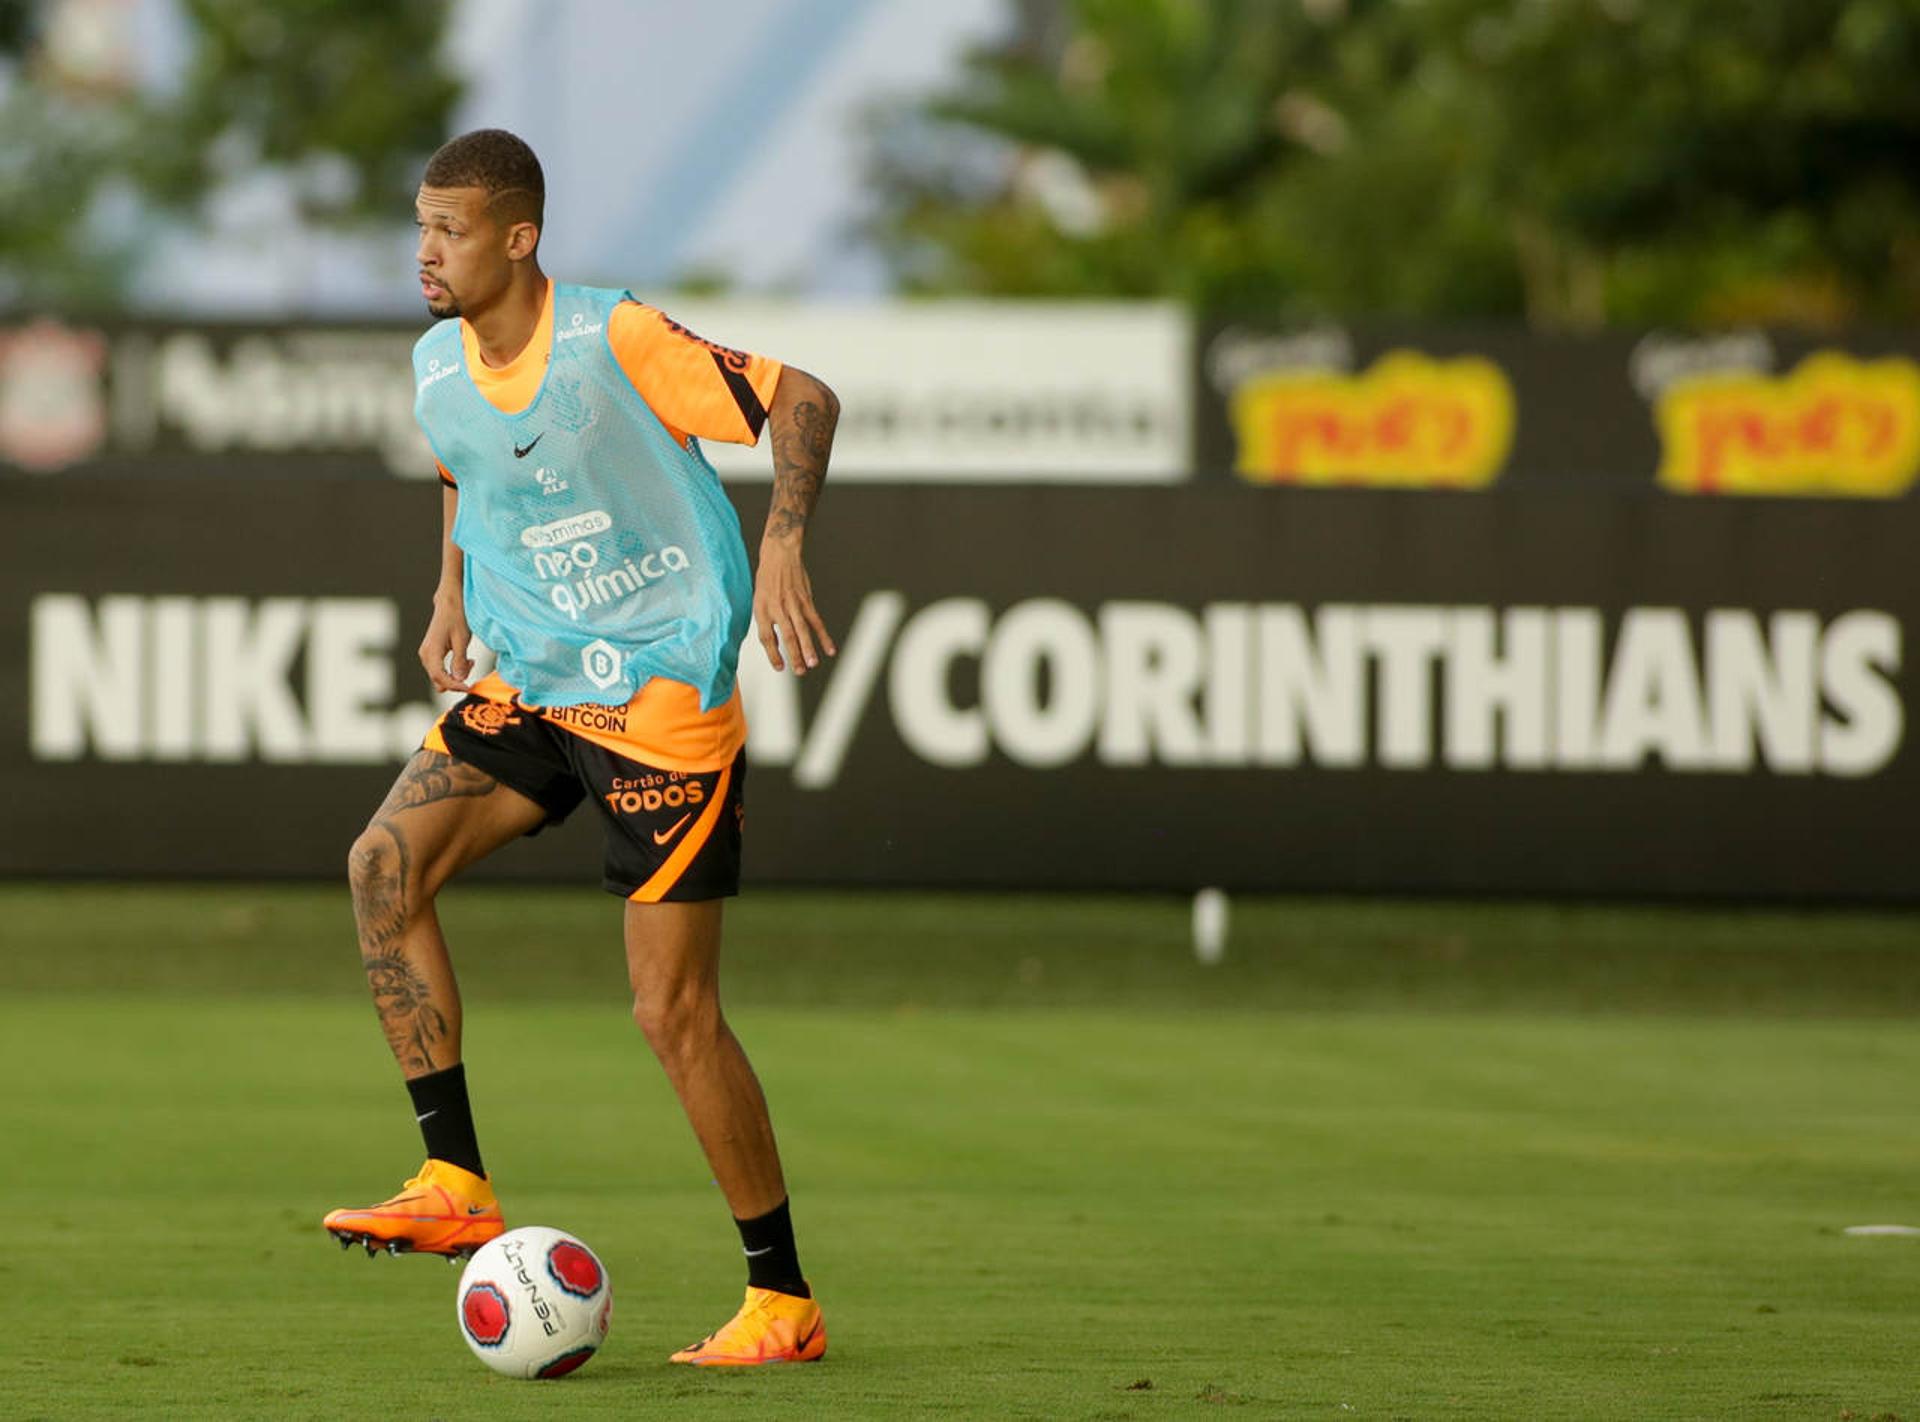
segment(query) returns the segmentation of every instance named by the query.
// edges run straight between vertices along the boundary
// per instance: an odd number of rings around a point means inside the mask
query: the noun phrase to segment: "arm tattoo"
[[[784,537],[804,527],[817,502],[838,418],[837,404],[822,405],[805,399],[794,406],[792,422],[775,428],[773,440],[775,480],[766,533],[771,536]]]

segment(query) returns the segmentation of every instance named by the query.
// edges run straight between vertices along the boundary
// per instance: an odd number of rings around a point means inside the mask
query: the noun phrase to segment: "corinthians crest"
[[[99,448],[107,432],[102,376],[106,341],[95,332],[75,330],[45,318],[23,328],[0,329],[0,460],[36,472],[48,472],[85,459]]]

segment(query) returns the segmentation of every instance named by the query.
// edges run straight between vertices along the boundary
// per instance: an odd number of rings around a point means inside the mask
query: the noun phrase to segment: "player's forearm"
[[[460,599],[463,595],[463,553],[452,537],[458,506],[458,490],[443,486],[443,530],[439,581],[435,593],[436,601],[446,598]]]
[[[782,370],[768,414],[774,464],[773,493],[763,539],[799,545],[817,502],[826,472],[840,409],[839,400],[823,382],[796,367]]]

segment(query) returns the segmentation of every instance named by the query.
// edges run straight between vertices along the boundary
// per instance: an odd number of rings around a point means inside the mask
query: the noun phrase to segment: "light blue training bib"
[[[442,321],[415,346],[416,417],[437,455],[458,481],[458,510],[451,536],[463,552],[466,614],[474,634],[497,653],[499,673],[532,705],[625,704],[651,676],[694,685],[706,711],[730,697],[751,609],[751,578],[738,518],[695,440],[683,449],[635,390],[608,344],[609,317],[626,291],[555,284],[553,346],[543,385],[530,407],[516,415],[503,415],[481,394],[467,372],[459,321]]]

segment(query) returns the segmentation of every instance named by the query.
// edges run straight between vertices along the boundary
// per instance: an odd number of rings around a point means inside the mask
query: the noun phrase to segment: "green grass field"
[[[12,1228],[0,1264],[0,1418],[922,1417],[1741,1418],[1920,1418],[1920,1239],[1848,1237],[1848,1224],[1920,1221],[1920,921],[1908,916],[1284,901],[1239,903],[1228,961],[1200,968],[1185,948],[1185,906],[1172,900],[755,894],[731,911],[729,1001],[775,1108],[808,1269],[827,1308],[833,1348],[821,1366],[742,1375],[669,1368],[664,1355],[725,1318],[743,1281],[737,1242],[676,1105],[624,1012],[614,903],[588,891],[477,889],[450,894],[444,915],[464,971],[481,1139],[512,1219],[573,1229],[607,1260],[618,1302],[607,1348],[578,1375],[544,1385],[496,1378],[468,1355],[453,1321],[455,1271],[433,1260],[341,1254],[316,1225],[324,1208],[383,1194],[419,1161],[418,1136],[357,974],[343,890],[0,886],[1,1209]]]

